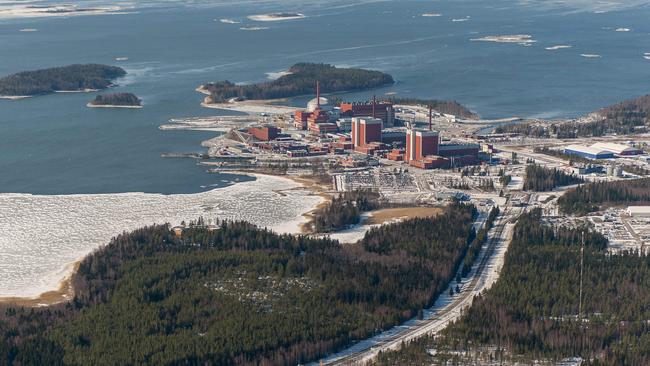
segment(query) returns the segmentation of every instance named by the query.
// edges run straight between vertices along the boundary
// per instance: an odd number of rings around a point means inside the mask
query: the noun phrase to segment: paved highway
[[[515,221],[521,210],[517,208],[506,207],[496,220],[493,228],[489,233],[489,238],[487,243],[483,248],[468,278],[463,281],[461,292],[450,298],[445,291],[441,297],[448,297],[437,301],[434,315],[424,320],[410,321],[403,325],[390,330],[385,337],[374,337],[372,342],[363,341],[345,351],[334,355],[327,359],[322,361],[321,365],[362,365],[375,358],[380,351],[387,351],[400,349],[402,342],[408,342],[424,335],[434,335],[441,331],[451,322],[460,317],[463,309],[471,305],[475,295],[492,285],[497,279],[507,247],[510,241]],[[455,287],[456,283],[452,281],[450,285]],[[439,302],[444,303],[437,307]]]

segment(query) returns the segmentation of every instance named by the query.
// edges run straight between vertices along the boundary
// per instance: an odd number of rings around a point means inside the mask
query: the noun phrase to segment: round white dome
[[[320,109],[326,111],[331,111],[333,108],[329,104],[328,98],[320,97]],[[318,104],[317,98],[314,98],[308,102],[307,107],[308,112],[312,112],[317,108]]]

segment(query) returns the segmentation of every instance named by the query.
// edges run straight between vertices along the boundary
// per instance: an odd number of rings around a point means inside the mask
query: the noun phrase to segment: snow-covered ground
[[[44,292],[57,289],[61,281],[69,275],[72,268],[71,264],[98,247],[107,244],[111,238],[122,232],[157,223],[179,224],[183,220],[188,221],[202,216],[206,219],[231,219],[246,220],[263,227],[268,227],[280,232],[299,232],[299,225],[307,220],[302,215],[315,207],[323,198],[302,187],[296,182],[280,177],[258,175],[255,181],[241,183],[201,193],[170,195],[135,193],[111,194],[59,195],[0,194],[0,220],[2,227],[0,244],[0,297],[34,297]]]
[[[347,229],[335,232],[330,234],[324,235],[345,244],[351,244],[355,243],[360,240],[364,237],[366,232],[372,228],[380,226],[379,224],[367,224],[368,220],[373,216],[371,212],[366,212],[361,214],[361,219],[359,224],[353,225]]]

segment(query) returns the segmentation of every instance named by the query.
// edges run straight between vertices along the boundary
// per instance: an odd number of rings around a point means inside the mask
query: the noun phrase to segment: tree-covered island
[[[312,94],[315,88],[316,82],[320,82],[320,88],[322,93],[365,90],[393,84],[394,80],[391,75],[377,71],[354,68],[339,68],[328,64],[306,63],[297,63],[289,68],[288,73],[273,81],[244,85],[238,85],[227,80],[210,83],[201,86],[199,90],[210,95],[206,98],[205,103],[219,103],[234,98],[253,100],[284,98]]]
[[[88,103],[88,107],[102,107],[125,108],[142,108],[141,100],[135,95],[131,93],[111,93],[109,94],[105,94],[97,95],[94,100]]]
[[[126,71],[119,67],[97,64],[76,64],[67,66],[20,72],[0,78],[0,96],[10,97],[11,96],[34,96],[47,94],[57,92],[66,92],[96,90],[100,90],[105,89],[111,86],[113,80],[126,75]]]

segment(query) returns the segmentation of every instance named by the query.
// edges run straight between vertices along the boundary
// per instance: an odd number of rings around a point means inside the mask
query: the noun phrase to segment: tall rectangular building
[[[405,161],[409,162],[411,161],[420,160],[427,156],[438,155],[439,145],[439,135],[437,131],[433,131],[408,129],[406,139],[406,146]]]
[[[381,142],[382,120],[377,118],[362,118],[356,117],[352,118],[351,135],[355,148],[366,145],[373,142]]]

